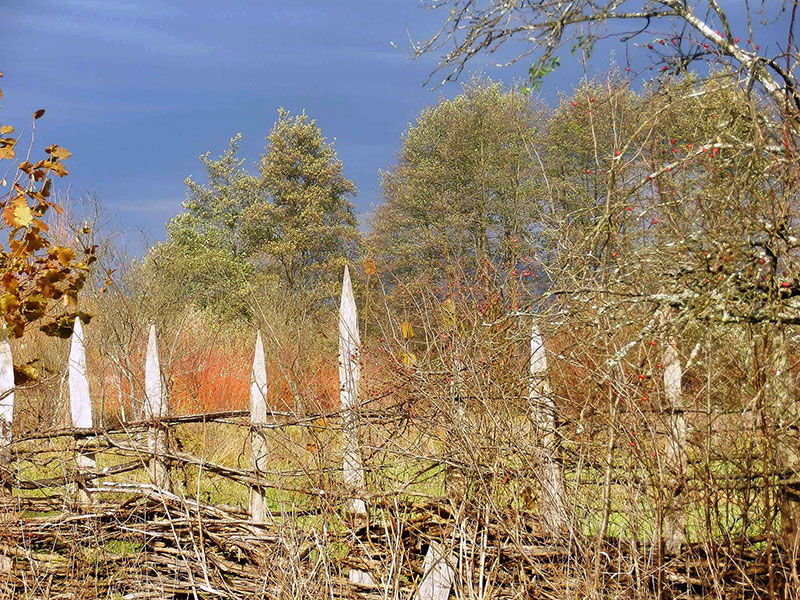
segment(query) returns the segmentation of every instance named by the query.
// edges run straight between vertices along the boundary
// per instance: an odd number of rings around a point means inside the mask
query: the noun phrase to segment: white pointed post
[[[81,320],[79,316],[75,320],[68,363],[68,378],[72,423],[73,427],[89,429],[93,427],[93,422],[88,380],[84,337]],[[78,434],[75,439],[78,446],[76,461],[79,471],[96,470],[96,460],[94,452],[85,448],[90,439]],[[90,499],[83,484],[79,484],[79,502],[88,503]],[[85,481],[86,485],[91,486],[92,481]]]
[[[343,471],[344,483],[355,493],[363,492],[365,485],[365,477],[359,450],[358,419],[360,368],[360,338],[357,317],[357,312],[349,270],[345,265],[342,287],[340,309],[338,322],[339,330],[339,366],[340,403],[342,414],[343,438]],[[355,497],[348,501],[348,511],[354,514],[366,514],[366,505],[362,499]]]
[[[9,468],[11,460],[10,447],[12,440],[12,430],[14,407],[14,392],[15,388],[12,353],[5,325],[2,329],[2,339],[0,339],[0,460],[5,468]],[[3,485],[0,491],[10,492],[10,486]]]
[[[413,600],[448,600],[455,577],[455,572],[452,565],[454,558],[451,554],[449,561],[445,555],[442,545],[432,541],[429,547],[423,562],[423,576]]]
[[[530,364],[529,401],[531,407],[533,421],[536,428],[540,455],[536,464],[542,489],[540,510],[543,525],[550,534],[557,535],[564,532],[568,526],[566,491],[561,465],[557,458],[559,444],[555,429],[555,405],[553,401],[547,373],[547,360],[543,340],[535,323],[532,327],[530,346],[531,353]]]
[[[668,420],[668,433],[665,449],[665,458],[670,470],[673,474],[671,487],[677,488],[682,480],[686,469],[686,455],[685,451],[687,432],[687,428],[681,399],[682,391],[682,367],[677,349],[673,342],[668,342],[663,354],[664,376],[663,375],[665,394],[669,411]],[[664,527],[665,547],[667,552],[676,554],[680,552],[682,545],[686,540],[686,525],[685,514],[682,508],[678,506],[669,506],[665,512],[664,519]]]
[[[268,447],[264,430],[257,427],[267,422],[267,379],[264,350],[260,332],[258,332],[256,339],[250,386],[250,416],[253,427],[251,434],[251,454],[254,472],[259,477],[263,476],[266,464]],[[266,504],[263,487],[252,486],[250,492],[250,510],[253,523],[264,523],[267,515]]]
[[[0,462],[10,475],[12,471],[10,445],[12,441],[12,430],[14,406],[14,392],[15,386],[12,353],[5,324],[2,329],[2,337],[0,341]],[[0,572],[7,572],[11,570],[13,565],[13,560],[8,556],[0,554]],[[10,495],[13,487],[8,483],[2,483],[0,487],[0,495]]]
[[[145,366],[145,388],[144,419],[153,421],[148,434],[148,450],[151,455],[149,463],[149,469],[151,482],[158,487],[171,492],[171,481],[167,464],[163,457],[167,452],[167,428],[157,420],[168,416],[169,409],[168,400],[164,392],[164,385],[159,362],[155,325],[150,326]]]

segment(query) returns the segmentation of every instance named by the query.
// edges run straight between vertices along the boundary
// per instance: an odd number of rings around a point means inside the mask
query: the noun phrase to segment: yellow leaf
[[[7,313],[13,312],[17,310],[19,306],[19,299],[14,294],[8,293],[4,293],[0,298],[0,311]]]
[[[408,322],[409,321],[404,321],[401,325],[401,331],[403,339],[412,339],[415,335],[413,325]]]
[[[15,154],[14,148],[10,146],[0,147],[0,159],[10,159],[14,158]]]
[[[14,130],[13,126],[7,125],[3,125],[5,126],[0,127],[0,134],[9,134],[14,132]]]
[[[33,221],[33,216],[30,208],[24,196],[16,196],[11,202],[3,211],[3,215],[4,219],[9,226],[14,228],[27,227]]]
[[[371,276],[377,275],[377,268],[375,262],[371,260],[364,260],[364,271],[366,275]]]
[[[67,149],[63,147],[57,145],[53,145],[46,148],[46,152],[50,154],[55,158],[61,160],[67,159],[71,156],[71,152]]]
[[[412,366],[416,365],[417,359],[414,353],[410,352],[401,352],[400,357],[401,361],[408,366]]]
[[[56,256],[60,264],[65,267],[69,265],[74,258],[74,252],[71,248],[65,247],[59,247],[55,249],[56,251]]]
[[[65,148],[59,146],[53,151],[52,155],[60,160],[68,159],[71,155],[71,152]]]
[[[444,323],[445,327],[454,327],[456,323],[456,310],[455,303],[450,297],[442,303],[442,307],[444,312]]]
[[[62,177],[68,174],[67,170],[62,163],[58,162],[54,160],[48,160],[43,163],[44,167],[49,169],[59,176]]]

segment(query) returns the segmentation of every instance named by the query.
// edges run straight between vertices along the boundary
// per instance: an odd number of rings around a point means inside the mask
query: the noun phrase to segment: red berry
[[[572,103],[571,103],[573,107],[577,107],[578,103],[573,101]]]
[[[590,100],[590,104],[591,103],[595,102],[595,98],[590,98],[589,102]]]
[[[626,67],[626,72],[630,72],[630,67]]]
[[[670,143],[674,145],[676,142],[676,140],[674,139],[670,139]]]
[[[735,43],[739,43],[740,39],[739,37],[736,37],[734,41]]]
[[[755,48],[756,50],[760,50],[760,45],[756,45]]]
[[[618,150],[616,151],[615,152],[615,156],[620,156],[621,154],[622,153]]]
[[[783,282],[779,285],[784,288],[788,288],[790,287],[790,283],[788,282]]]

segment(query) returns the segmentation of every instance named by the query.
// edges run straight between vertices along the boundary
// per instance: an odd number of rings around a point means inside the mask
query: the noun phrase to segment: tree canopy
[[[177,299],[201,309],[210,309],[224,316],[247,314],[253,291],[261,286],[282,286],[308,295],[329,296],[328,285],[334,281],[344,263],[358,248],[360,238],[350,197],[355,195],[355,187],[344,175],[332,143],[326,141],[316,123],[304,113],[294,117],[281,108],[277,121],[268,136],[265,150],[254,173],[239,156],[240,135],[234,135],[225,151],[215,159],[208,152],[199,157],[206,173],[204,183],[188,177],[184,211],[167,224],[168,242],[152,247],[140,268],[165,291],[163,302],[170,305]]]

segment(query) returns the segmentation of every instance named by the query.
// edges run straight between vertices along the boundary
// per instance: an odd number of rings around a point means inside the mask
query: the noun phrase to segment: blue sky
[[[280,106],[296,113],[304,109],[318,122],[326,138],[334,139],[346,173],[360,189],[355,205],[362,216],[381,200],[377,171],[392,164],[406,126],[422,108],[459,91],[458,83],[431,91],[420,86],[435,64],[435,56],[413,61],[390,43],[407,48],[409,33],[418,40],[435,31],[445,14],[424,9],[416,0],[319,0],[284,2],[268,0],[29,0],[21,2],[0,1],[0,33],[3,37],[2,86],[4,94],[0,121],[29,132],[31,112],[44,107],[47,115],[37,123],[37,142],[62,144],[71,150],[70,176],[58,184],[73,197],[95,192],[133,252],[141,252],[146,242],[164,239],[164,222],[179,212],[187,174],[203,178],[198,156],[208,150],[219,153],[235,133],[242,132],[241,154],[251,162],[257,159]],[[583,69],[568,53],[557,75],[546,80],[547,98],[552,101],[557,89],[570,90],[580,78]],[[473,67],[507,82],[525,75],[526,65],[500,70],[482,57]],[[605,67],[611,45],[605,44],[595,55],[595,67]]]

